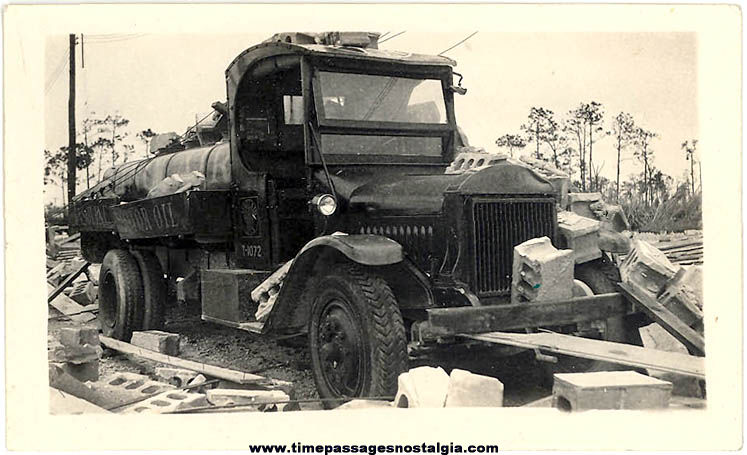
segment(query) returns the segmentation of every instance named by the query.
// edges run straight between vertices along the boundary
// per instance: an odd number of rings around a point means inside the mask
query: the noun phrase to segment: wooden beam
[[[531,334],[496,332],[473,335],[463,335],[467,338],[493,343],[531,349],[537,349],[554,353],[648,369],[705,379],[705,358],[679,353],[662,351],[626,344],[585,338],[555,333],[535,333]]]
[[[656,322],[660,324],[664,329],[685,345],[690,353],[702,356],[705,356],[705,342],[703,337],[668,310],[654,298],[636,288],[628,283],[619,283],[618,285],[626,297],[630,299],[644,312]]]
[[[249,373],[238,371],[203,363],[170,356],[150,350],[138,347],[128,343],[104,336],[99,336],[100,342],[107,347],[123,353],[133,355],[145,359],[201,373],[205,375],[225,380],[244,385],[249,384],[269,388],[279,389],[287,392],[292,389],[293,384],[289,382],[267,378]]]
[[[48,304],[53,307],[69,318],[73,321],[79,323],[86,323],[96,318],[96,316],[87,311],[89,309],[79,304],[63,294],[60,294]],[[52,286],[48,284],[48,291],[53,290]]]
[[[476,307],[441,308],[427,310],[429,323],[425,333],[435,336],[446,336],[467,333],[480,333],[493,331],[555,326],[595,320],[600,320],[632,313],[632,307],[620,293],[610,293],[593,296],[575,298],[565,301],[496,305]]]
[[[48,296],[48,303],[50,303],[59,295],[63,292],[65,288],[69,286],[74,280],[90,266],[91,262],[85,262],[64,279]]]

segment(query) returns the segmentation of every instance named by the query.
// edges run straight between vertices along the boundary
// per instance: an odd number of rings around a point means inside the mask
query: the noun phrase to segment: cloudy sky
[[[456,70],[464,75],[463,85],[468,88],[467,96],[457,96],[457,120],[473,144],[495,152],[494,140],[502,134],[518,132],[532,106],[542,106],[562,116],[581,102],[597,101],[603,104],[608,121],[620,111],[629,112],[640,125],[661,135],[654,141],[655,165],[668,174],[679,177],[688,165],[680,148],[682,141],[698,137],[696,34],[686,33],[506,33],[480,32],[465,43],[445,54],[458,62]],[[142,156],[144,145],[135,138],[135,132],[148,128],[156,132],[183,131],[194,122],[196,114],[209,112],[211,102],[225,99],[224,69],[239,52],[269,37],[264,34],[95,35],[85,37],[85,68],[81,68],[81,48],[77,46],[78,79],[77,116],[79,125],[86,116],[118,113],[130,121],[129,132],[138,156]],[[46,49],[45,144],[51,151],[67,144],[67,35],[48,38]],[[437,54],[465,37],[468,33],[435,33],[407,32],[382,44],[381,48],[431,54]],[[602,174],[614,180],[615,156],[612,139],[606,138],[594,145],[594,162],[603,164]],[[639,171],[640,164],[628,158],[622,165],[622,176]],[[60,200],[62,190],[49,188],[46,193],[46,201]]]

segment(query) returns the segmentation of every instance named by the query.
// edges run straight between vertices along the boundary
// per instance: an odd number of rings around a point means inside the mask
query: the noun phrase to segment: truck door
[[[265,173],[249,173],[248,177],[250,181],[246,188],[252,188],[252,190],[245,190],[236,192],[234,198],[234,236],[236,267],[255,269],[269,269],[273,264],[274,258],[272,250],[272,224],[272,212],[274,212],[274,191],[268,191],[268,180]]]

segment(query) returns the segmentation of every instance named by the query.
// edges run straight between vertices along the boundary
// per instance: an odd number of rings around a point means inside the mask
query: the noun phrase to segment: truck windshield
[[[441,81],[436,79],[426,79],[319,71],[318,76],[323,106],[316,106],[324,119],[335,120],[411,123],[416,124],[443,124],[447,122],[445,104]]]

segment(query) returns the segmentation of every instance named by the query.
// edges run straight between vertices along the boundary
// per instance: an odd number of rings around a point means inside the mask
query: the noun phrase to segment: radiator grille
[[[554,240],[556,219],[555,210],[555,203],[553,199],[504,199],[487,201],[478,200],[473,203],[474,249],[474,289],[478,296],[490,296],[510,294],[512,267],[513,247],[529,239],[546,236]]]
[[[401,244],[410,259],[421,267],[427,270],[429,266],[429,262],[434,250],[434,236],[433,225],[422,223],[396,223],[380,222],[382,223],[369,224],[360,226],[358,230],[359,234],[371,234],[385,236],[394,240]]]

